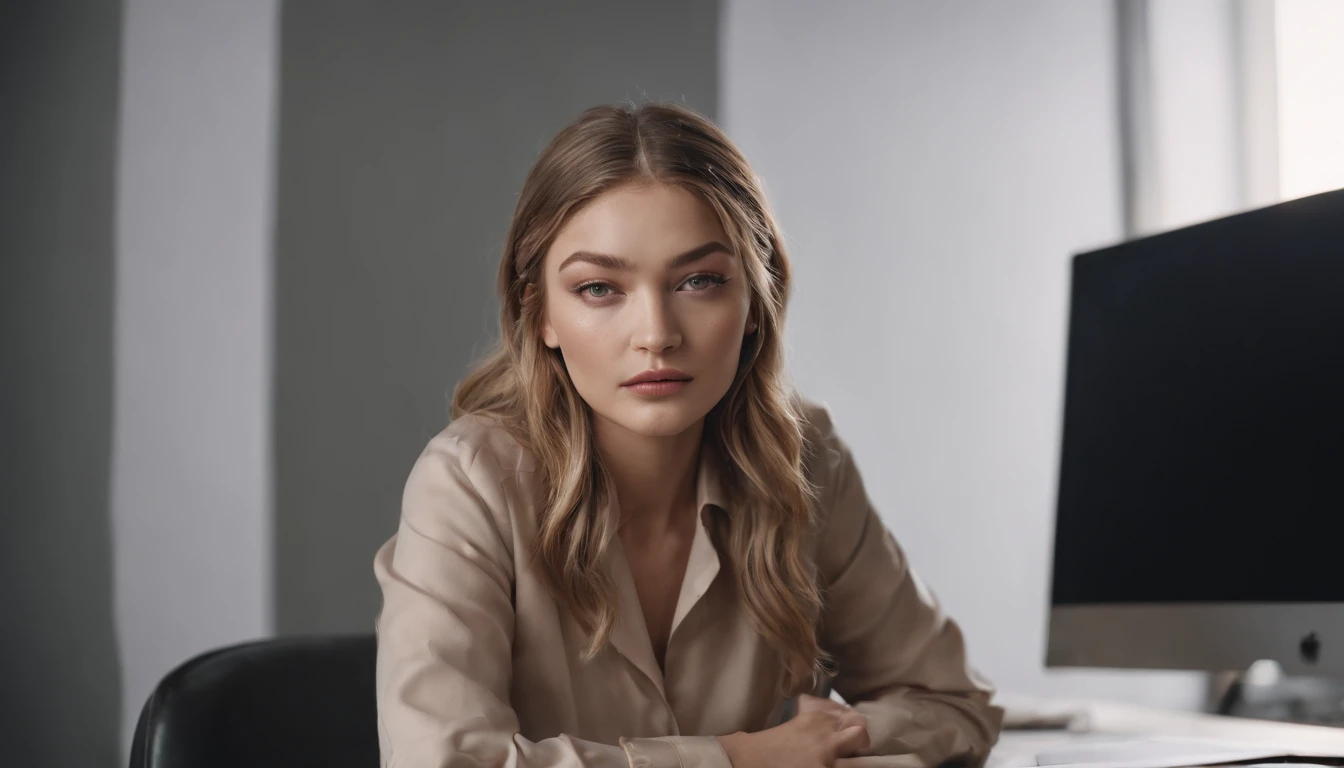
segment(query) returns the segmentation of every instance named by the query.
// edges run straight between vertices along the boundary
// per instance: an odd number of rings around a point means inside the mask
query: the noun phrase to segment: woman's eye
[[[610,293],[610,286],[599,283],[594,283],[582,287],[580,290],[586,293],[593,298],[602,298],[606,296]]]
[[[693,275],[682,284],[695,291],[702,291],[720,285],[726,281],[713,275],[703,274],[699,275]]]

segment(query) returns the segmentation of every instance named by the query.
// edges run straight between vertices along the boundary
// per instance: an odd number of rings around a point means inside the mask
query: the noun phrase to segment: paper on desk
[[[1144,738],[1069,746],[1046,750],[1037,754],[1037,765],[1064,768],[1079,766],[1090,768],[1189,768],[1283,758],[1337,760],[1344,757],[1344,753],[1297,752],[1290,748],[1260,746],[1229,742],[1183,739]]]

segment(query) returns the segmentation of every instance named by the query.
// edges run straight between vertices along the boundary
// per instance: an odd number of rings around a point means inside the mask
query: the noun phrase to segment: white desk
[[[1039,751],[1064,745],[1103,741],[1135,736],[1164,736],[1233,741],[1277,746],[1303,751],[1317,750],[1327,754],[1344,753],[1344,728],[1311,726],[1156,709],[1101,701],[1081,700],[1072,702],[1005,698],[1005,706],[1049,712],[1080,710],[1085,713],[1089,728],[1081,732],[1049,731],[1005,731],[990,757],[987,768],[1012,768],[1035,765],[1035,756]]]

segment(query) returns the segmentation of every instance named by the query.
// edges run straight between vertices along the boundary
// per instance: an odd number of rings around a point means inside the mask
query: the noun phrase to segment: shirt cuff
[[[620,744],[625,752],[631,768],[733,768],[729,759],[716,736],[673,736],[669,737],[635,738],[620,738]]]

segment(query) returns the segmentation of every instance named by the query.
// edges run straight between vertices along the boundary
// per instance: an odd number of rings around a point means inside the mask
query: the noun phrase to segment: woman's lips
[[[689,378],[680,380],[671,380],[653,381],[624,385],[624,388],[641,395],[650,396],[667,396],[683,390],[690,382]]]

